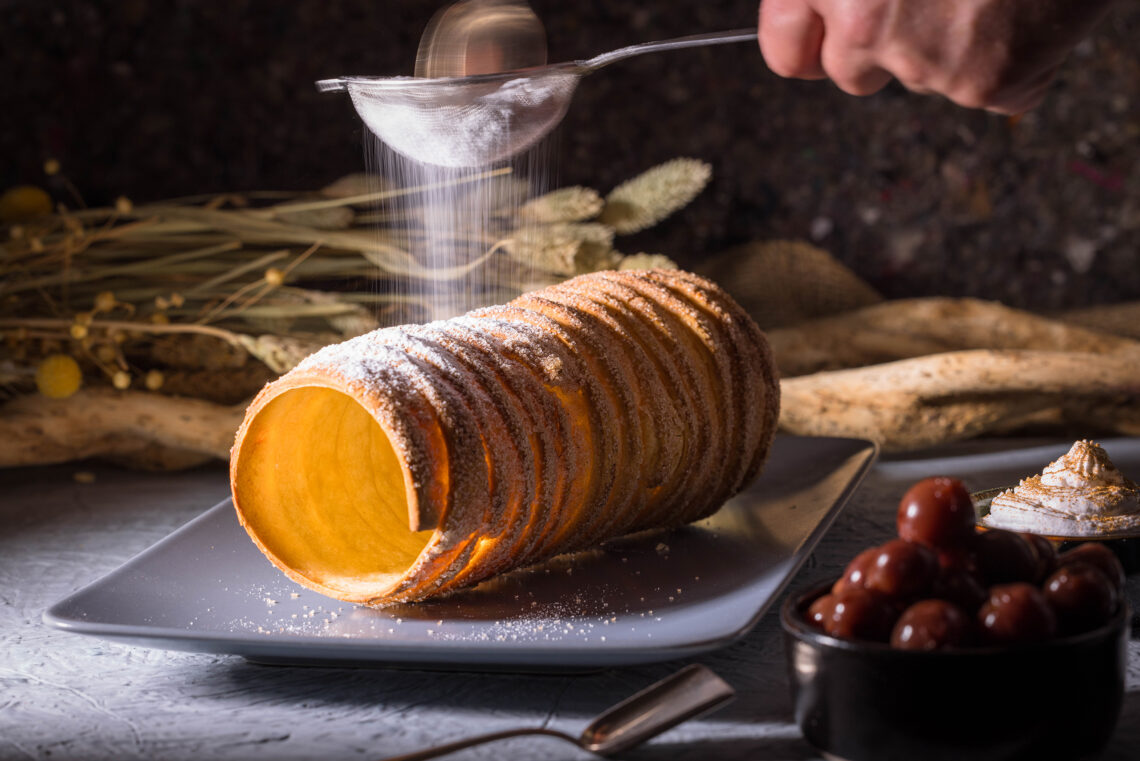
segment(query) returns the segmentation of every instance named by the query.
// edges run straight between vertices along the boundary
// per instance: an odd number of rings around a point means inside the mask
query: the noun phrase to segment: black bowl
[[[848,761],[942,761],[1006,761],[1014,759],[1078,759],[1098,754],[1110,738],[1122,706],[1130,611],[1124,602],[1110,623],[1097,630],[1036,645],[1013,647],[985,647],[935,652],[895,650],[885,644],[842,640],[824,634],[806,622],[805,613],[813,601],[830,590],[830,582],[788,599],[782,607],[781,620],[784,628],[796,720],[807,740],[823,752]]]

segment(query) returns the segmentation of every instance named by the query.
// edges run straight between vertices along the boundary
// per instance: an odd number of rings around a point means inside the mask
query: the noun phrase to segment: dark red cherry
[[[1125,583],[1125,573],[1121,562],[1111,550],[1099,542],[1085,542],[1061,554],[1057,560],[1057,565],[1061,566],[1076,562],[1083,562],[1098,568],[1113,585],[1118,595],[1123,594]]]
[[[1055,570],[1056,566],[1057,556],[1055,545],[1048,539],[1040,535],[1023,532],[1019,535],[1032,545],[1038,557],[1037,574],[1034,581],[1040,582]]]
[[[866,573],[878,553],[879,548],[873,547],[863,551],[857,555],[847,565],[842,576],[833,586],[833,593],[841,593],[851,588],[866,588]]]
[[[894,626],[890,640],[892,647],[909,650],[938,650],[965,646],[972,638],[972,617],[956,605],[944,600],[930,599],[917,602],[904,611]]]
[[[906,493],[900,502],[896,518],[897,531],[900,538],[937,549],[957,547],[968,542],[975,532],[975,512],[969,493],[960,480],[944,477],[926,478],[913,485]]]
[[[991,587],[988,598],[978,611],[978,625],[982,637],[988,644],[1005,645],[1020,644],[1044,641],[1053,637],[1056,631],[1056,618],[1042,591],[1033,585],[1023,581]]]
[[[866,589],[852,588],[839,595],[833,595],[835,603],[831,606],[830,615],[823,616],[822,623],[824,631],[831,636],[844,639],[854,639],[887,642],[898,612],[885,597],[878,593]]]
[[[975,537],[964,545],[952,548],[937,549],[940,567],[945,568],[953,568],[963,570],[976,575],[979,575],[976,552],[974,550]]]
[[[831,594],[825,594],[814,600],[807,612],[806,618],[810,624],[821,630],[825,629],[825,621],[830,619],[833,612],[835,601],[835,595]]]
[[[975,547],[978,565],[982,576],[989,585],[1017,582],[1029,582],[1036,583],[1039,579],[1038,573],[1039,559],[1037,551],[1032,544],[1021,535],[1010,531],[996,529],[983,532],[975,539]]]
[[[866,580],[864,586],[868,589],[879,592],[893,600],[906,601],[922,595],[927,592],[939,569],[937,554],[928,547],[901,539],[894,539],[877,548],[865,573]]]
[[[930,593],[931,597],[951,602],[972,614],[984,603],[988,595],[986,589],[979,581],[978,576],[961,568],[947,568],[943,567],[933,584]]]
[[[1098,568],[1082,562],[1064,564],[1046,580],[1043,586],[1044,596],[1056,615],[1058,623],[1058,629],[1061,634],[1074,634],[1092,630],[1106,624],[1116,610],[1118,602],[1117,592],[1112,583]]]

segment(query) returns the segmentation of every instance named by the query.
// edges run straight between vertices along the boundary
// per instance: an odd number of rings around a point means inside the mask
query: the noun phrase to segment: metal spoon
[[[452,167],[476,167],[500,161],[528,149],[555,127],[563,119],[580,78],[615,62],[647,53],[756,40],[756,29],[749,28],[722,32],[699,34],[664,41],[641,43],[605,53],[587,60],[547,65],[529,69],[461,77],[430,78],[388,77],[346,77],[317,81],[320,92],[348,90],[357,111],[371,131],[396,151],[419,162]]]
[[[579,737],[546,728],[526,728],[502,731],[474,737],[403,755],[387,758],[382,761],[418,761],[436,757],[479,744],[525,735],[544,735],[560,738],[601,756],[610,756],[631,748],[689,719],[722,706],[734,698],[735,690],[709,669],[699,664],[692,664],[603,712],[588,725]]]
[[[546,33],[541,22],[527,3],[516,0],[461,0],[439,10],[429,22],[420,40],[415,67],[415,77],[426,78],[464,77],[541,66],[547,63]]]

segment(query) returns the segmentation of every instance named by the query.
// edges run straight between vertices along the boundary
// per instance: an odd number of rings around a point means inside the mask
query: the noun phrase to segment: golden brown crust
[[[592,372],[616,397],[617,417],[604,426],[615,436],[618,446],[616,458],[619,473],[605,503],[596,502],[589,521],[582,528],[577,541],[583,546],[589,546],[612,534],[609,530],[626,515],[630,501],[638,498],[640,490],[640,467],[644,437],[636,410],[639,402],[635,391],[633,372],[612,336],[595,324],[590,316],[553,300],[558,294],[550,293],[563,285],[544,291],[551,299],[529,293],[511,303],[522,310],[535,312],[554,319],[569,335],[569,342],[586,361]]]
[[[230,473],[239,518],[259,548],[292,579],[332,597],[376,604],[423,599],[470,585],[505,570],[650,527],[679,525],[708,515],[755,476],[766,457],[775,430],[779,393],[772,357],[762,333],[735,302],[712,282],[682,271],[596,272],[450,321],[382,330],[321,351],[263,389],[249,409],[235,444]],[[273,519],[257,473],[280,472],[246,435],[266,406],[295,389],[321,387],[351,399],[378,424],[400,466],[377,472],[370,489],[404,489],[410,532],[418,532],[423,549],[385,560],[399,571],[372,586],[328,578],[285,561],[257,522]],[[373,478],[372,472],[338,472],[351,466],[327,459],[321,462],[292,461],[343,479]],[[376,540],[405,530],[389,521]],[[345,521],[369,507],[355,503],[344,510]],[[356,568],[371,556],[352,556]],[[256,502],[260,512],[245,509]]]
[[[667,518],[669,524],[687,523],[686,516],[703,513],[710,506],[723,502],[716,489],[710,489],[710,484],[719,487],[728,464],[726,454],[735,445],[728,403],[718,371],[717,362],[709,348],[713,341],[693,308],[675,298],[668,290],[653,282],[641,272],[618,272],[614,277],[638,293],[644,300],[643,305],[653,304],[655,322],[662,322],[681,354],[680,362],[695,382],[699,417],[710,428],[706,443],[693,466],[705,476],[693,484],[694,488]]]
[[[741,345],[747,355],[743,380],[747,383],[746,400],[755,414],[749,416],[754,427],[744,443],[744,450],[754,453],[736,489],[742,488],[756,478],[767,458],[777,427],[780,409],[780,387],[778,370],[774,354],[765,335],[742,307],[714,282],[682,270],[668,271],[669,276],[680,280],[705,293],[707,300],[726,312],[729,324],[739,332]]]
[[[581,458],[575,450],[571,424],[563,408],[546,390],[541,376],[527,359],[525,349],[535,337],[511,323],[485,317],[471,322],[469,333],[464,334],[469,342],[475,337],[507,386],[513,389],[530,423],[526,431],[542,465],[534,497],[525,507],[525,520],[516,526],[509,546],[509,562],[513,564],[537,555],[544,529],[562,511],[571,477]]]
[[[590,528],[601,520],[600,513],[613,502],[623,455],[617,426],[608,423],[623,415],[621,398],[614,393],[611,378],[588,347],[582,346],[574,333],[553,317],[525,307],[516,301],[504,307],[494,307],[476,312],[481,319],[498,318],[539,331],[543,348],[536,360],[540,365],[544,358],[554,359],[559,370],[578,380],[586,397],[585,402],[574,395],[561,395],[561,402],[575,406],[578,414],[570,413],[575,418],[587,417],[589,421],[583,446],[590,447],[584,453],[591,465],[588,472],[581,474],[583,481],[575,482],[566,511],[567,519],[550,527],[550,531],[540,529],[547,539],[539,547],[544,553],[555,547],[567,551],[592,544],[596,535]]]
[[[670,400],[675,414],[675,438],[679,451],[675,477],[655,490],[655,508],[647,517],[651,526],[672,525],[677,519],[668,508],[683,503],[702,478],[699,468],[692,466],[701,460],[699,454],[707,449],[711,430],[703,405],[694,371],[685,360],[685,355],[665,323],[658,319],[656,312],[659,308],[647,301],[635,291],[609,278],[599,278],[593,282],[593,298],[608,305],[622,315],[631,332],[643,345],[658,367],[663,383],[660,395]]]
[[[526,432],[534,429],[534,421],[526,415],[514,393],[480,351],[469,341],[460,340],[456,330],[446,331],[433,325],[411,329],[415,334],[448,354],[462,370],[468,382],[478,387],[488,406],[481,408],[480,415],[495,418],[487,423],[497,430],[485,437],[484,450],[491,463],[494,476],[493,489],[505,500],[499,521],[482,532],[484,537],[494,542],[504,559],[501,563],[494,558],[485,558],[483,562],[496,567],[509,561],[517,552],[516,543],[529,516],[529,507],[536,499],[536,486],[542,478],[540,447],[531,446]]]

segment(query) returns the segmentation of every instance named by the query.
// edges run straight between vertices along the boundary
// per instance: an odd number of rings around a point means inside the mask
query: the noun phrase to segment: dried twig
[[[1140,351],[1098,355],[1080,352],[1010,351],[979,350],[945,353],[859,368],[784,379],[781,383],[781,429],[803,435],[859,437],[874,440],[886,450],[914,449],[1015,427],[1047,414],[1079,421],[1098,409],[1098,422],[1107,422],[1122,433],[1140,433],[1140,378],[1136,374]]]
[[[830,317],[772,330],[768,333],[782,376],[787,377],[815,372],[868,365],[943,352],[970,349],[1026,349],[1104,353],[1140,349],[1140,342],[1088,330],[994,303],[974,299],[924,298],[890,301]]]
[[[244,414],[244,405],[229,407],[193,399],[168,397],[140,392],[116,392],[108,390],[83,390],[66,399],[55,400],[33,395],[20,397],[0,408],[0,467],[61,462],[95,456],[137,456],[147,448],[160,447],[169,452],[191,453],[201,458],[227,458],[237,428]],[[181,458],[180,463],[192,462],[195,458]]]

